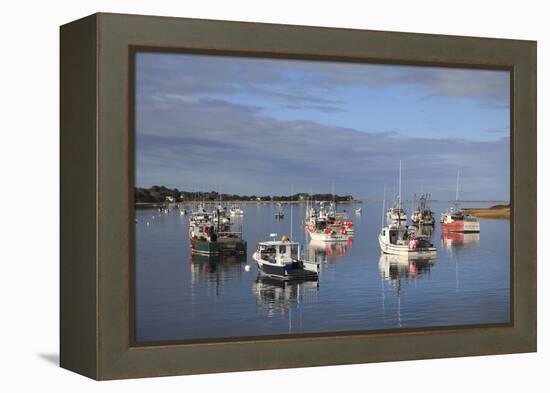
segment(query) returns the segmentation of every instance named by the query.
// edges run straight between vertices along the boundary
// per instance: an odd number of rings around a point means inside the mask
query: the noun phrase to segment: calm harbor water
[[[357,205],[340,205],[339,210],[347,209],[355,224],[355,236],[352,242],[330,245],[308,241],[303,222],[306,206],[302,204],[293,206],[293,238],[303,244],[303,253],[320,262],[321,268],[319,282],[284,283],[261,277],[252,256],[258,241],[268,240],[270,233],[290,235],[290,206],[284,206],[285,218],[278,222],[274,217],[277,207],[271,204],[243,205],[244,217],[235,219],[234,229],[241,227],[248,244],[248,255],[240,260],[233,258],[218,260],[192,256],[188,235],[188,216],[180,216],[178,210],[162,215],[155,209],[136,210],[136,309],[135,329],[137,342],[348,331],[503,323],[509,322],[510,271],[509,234],[510,221],[504,220],[480,219],[481,234],[442,234],[437,222],[431,238],[438,251],[436,259],[413,262],[398,257],[381,254],[377,239],[382,217],[382,203],[370,202],[361,205],[364,214],[358,216],[353,213]],[[431,203],[437,217],[448,207],[449,203]],[[475,203],[478,208],[488,204]]]

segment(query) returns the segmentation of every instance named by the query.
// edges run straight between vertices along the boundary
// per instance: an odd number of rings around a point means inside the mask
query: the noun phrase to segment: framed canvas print
[[[536,42],[524,41],[110,14],[96,14],[61,27],[61,366],[96,379],[109,379],[536,351]]]

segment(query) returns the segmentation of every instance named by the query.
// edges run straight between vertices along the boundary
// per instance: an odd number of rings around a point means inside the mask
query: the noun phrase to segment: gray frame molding
[[[536,351],[536,42],[526,41],[233,22],[99,13],[61,27],[61,366],[96,379],[110,379],[247,370],[510,353]],[[158,48],[164,50],[213,52],[251,56],[286,57],[333,60],[511,69],[512,85],[512,169],[511,173],[512,227],[512,324],[505,326],[485,326],[280,338],[261,338],[198,343],[133,346],[131,296],[133,257],[133,145],[131,107],[130,58],[134,47]]]

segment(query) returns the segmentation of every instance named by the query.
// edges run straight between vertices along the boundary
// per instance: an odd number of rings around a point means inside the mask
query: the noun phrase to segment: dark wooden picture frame
[[[528,352],[536,351],[536,176],[536,42],[528,41],[247,23],[99,13],[65,25],[61,27],[61,293],[61,337],[60,362],[62,367],[98,380],[155,376],[434,358]],[[133,118],[130,114],[133,102],[131,58],[137,48],[157,48],[177,52],[233,54],[253,56],[417,65],[502,69],[511,71],[511,182],[511,325],[438,328],[344,334],[319,334],[303,337],[244,339],[138,346],[133,341],[133,174]]]

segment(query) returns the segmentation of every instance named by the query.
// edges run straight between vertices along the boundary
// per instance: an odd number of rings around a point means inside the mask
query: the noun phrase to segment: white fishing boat
[[[319,269],[319,265],[313,262],[309,262],[301,259],[300,246],[298,242],[289,240],[286,236],[282,236],[281,240],[275,240],[259,242],[253,256],[261,272],[270,277],[285,280],[310,278],[314,279],[318,278]],[[277,234],[272,234],[272,238],[276,238]]]
[[[406,222],[407,218],[407,216],[406,211],[402,208],[392,207],[388,209],[387,216],[388,221],[395,222]]]
[[[435,246],[431,243],[429,239],[410,228],[403,225],[397,225],[393,223],[382,228],[379,235],[379,244],[383,253],[394,255],[407,256],[410,258],[414,258],[435,257],[437,253]]]
[[[412,258],[435,257],[436,253],[436,249],[429,238],[417,231],[416,227],[408,227],[399,221],[395,222],[386,215],[386,225],[384,225],[384,214],[383,215],[383,222],[381,230],[378,237],[380,247],[383,253],[394,255],[406,256]],[[399,192],[396,209],[401,209],[401,160],[400,162]],[[384,191],[384,198],[382,212],[384,213],[386,196]]]
[[[212,215],[212,222],[222,230],[227,230],[231,226],[231,222],[230,217],[228,214],[227,209],[225,206],[219,205],[213,210]]]
[[[319,215],[305,227],[311,239],[314,240],[328,242],[345,242],[349,239],[351,235],[344,225],[335,225],[333,219],[329,218],[328,214],[322,209],[320,209]]]
[[[211,214],[207,212],[207,211],[204,205],[200,204],[201,205],[198,205],[196,210],[192,211],[189,219],[190,223],[190,226],[198,222],[203,222],[210,221],[211,218]]]
[[[457,171],[457,178],[455,200],[455,206],[450,208],[447,212],[442,213],[440,219],[442,231],[470,233],[475,233],[480,232],[480,225],[477,217],[460,209],[459,206],[458,199],[460,171]]]
[[[234,217],[239,216],[243,216],[244,214],[244,210],[242,210],[240,206],[236,205],[232,205],[230,209],[230,216]]]

